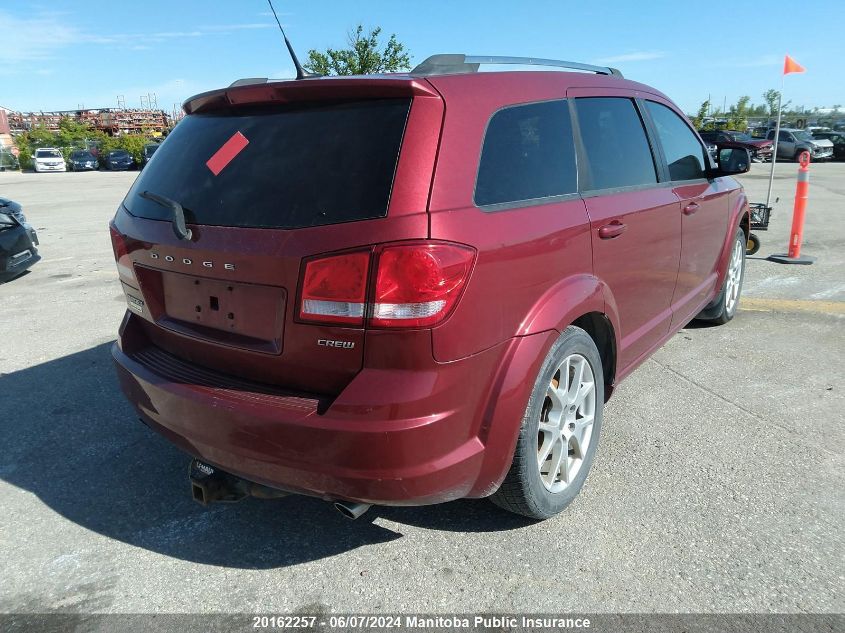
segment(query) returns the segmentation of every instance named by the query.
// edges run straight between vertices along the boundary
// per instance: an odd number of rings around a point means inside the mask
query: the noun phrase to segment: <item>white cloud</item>
[[[80,34],[79,30],[63,21],[59,21],[55,15],[48,14],[22,19],[14,17],[5,12],[0,12],[0,31],[3,35],[3,43],[0,47],[0,65],[4,66],[23,62],[42,61],[54,57],[57,52],[79,40]]]
[[[666,56],[666,53],[659,51],[638,51],[629,53],[606,57],[594,61],[594,63],[607,65],[608,64],[636,62],[653,60],[662,58]]]
[[[31,17],[20,18],[0,10],[0,31],[3,35],[3,44],[0,48],[0,67],[6,67],[0,74],[14,74],[20,70],[8,66],[54,59],[62,50],[72,45],[85,44],[140,50],[152,43],[175,39],[221,36],[241,31],[277,28],[272,21],[199,26],[191,30],[132,33],[115,33],[99,34],[87,32],[71,24],[66,15],[58,13],[41,13]]]

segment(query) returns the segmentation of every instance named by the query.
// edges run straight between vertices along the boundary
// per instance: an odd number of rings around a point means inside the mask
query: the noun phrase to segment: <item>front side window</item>
[[[706,178],[707,172],[704,156],[704,149],[692,131],[679,115],[666,106],[652,101],[646,101],[646,106],[654,124],[669,170],[671,181],[678,181],[692,180]]]
[[[491,118],[486,132],[480,159],[474,199],[476,205],[482,206],[553,197],[577,192],[577,174],[570,119],[566,101],[559,100],[511,107],[496,112]]]
[[[657,184],[657,176],[653,158],[642,122],[632,100],[625,97],[576,98],[577,117],[589,174],[588,189],[595,190],[653,184]]]

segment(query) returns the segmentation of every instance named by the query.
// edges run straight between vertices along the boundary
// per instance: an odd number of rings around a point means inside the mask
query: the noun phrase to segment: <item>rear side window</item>
[[[382,217],[386,215],[411,99],[392,99],[230,110],[222,113],[188,115],[182,120],[155,152],[158,157],[143,170],[123,203],[132,215],[153,219],[170,219],[170,211],[139,195],[146,190],[172,199],[183,205],[187,222],[205,225],[291,229]]]
[[[595,190],[653,184],[657,184],[657,176],[653,157],[642,122],[632,100],[625,98],[602,97],[598,98],[579,98],[575,100],[580,133],[587,162],[587,170],[590,181],[586,189]]]
[[[492,116],[486,132],[481,155],[474,199],[476,205],[483,206],[553,197],[577,192],[577,174],[570,118],[566,101],[558,100],[510,107],[500,110]]]
[[[691,180],[705,178],[707,174],[704,158],[704,149],[692,131],[676,113],[664,105],[650,101],[646,101],[646,107],[652,119],[668,165],[671,181]]]

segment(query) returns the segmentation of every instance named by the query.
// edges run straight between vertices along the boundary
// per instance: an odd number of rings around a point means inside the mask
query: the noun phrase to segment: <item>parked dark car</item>
[[[812,134],[814,139],[826,139],[832,142],[833,146],[833,158],[839,160],[845,159],[845,132],[837,131],[828,131],[826,132],[816,132]]]
[[[144,146],[142,151],[140,168],[143,169],[152,157],[160,145],[156,143],[152,143]]]
[[[107,153],[103,159],[103,166],[108,170],[129,170],[135,166],[135,162],[131,155],[125,150],[112,150]]]
[[[7,281],[21,274],[41,259],[37,250],[38,240],[36,232],[27,222],[20,205],[16,202],[0,197],[0,282]]]
[[[300,493],[332,501],[345,516],[358,517],[370,504],[421,505],[489,495],[501,507],[541,520],[567,507],[583,486],[597,450],[604,406],[617,384],[695,317],[724,324],[736,314],[743,280],[750,211],[742,187],[730,176],[750,168],[747,149],[721,149],[712,165],[705,146],[680,109],[663,94],[607,68],[577,65],[582,72],[475,72],[480,64],[502,60],[448,55],[429,58],[408,74],[296,80],[229,87],[188,99],[186,115],[132,186],[109,226],[127,308],[113,353],[122,389],[143,421],[193,456],[191,489],[198,502]]]
[[[0,171],[12,170],[16,171],[20,169],[19,159],[10,151],[4,147],[5,148],[0,148]]]
[[[90,152],[86,150],[74,150],[70,155],[68,161],[68,165],[71,171],[83,171],[96,170],[98,166],[97,158]]]
[[[771,160],[773,149],[773,142],[769,140],[753,138],[746,133],[732,130],[700,130],[699,134],[705,142],[725,146],[728,144],[732,147],[743,147],[749,150],[752,160],[760,162]]]

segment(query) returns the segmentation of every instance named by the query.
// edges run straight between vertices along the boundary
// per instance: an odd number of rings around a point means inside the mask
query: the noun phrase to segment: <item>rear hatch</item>
[[[365,247],[382,242],[424,238],[429,234],[426,208],[442,114],[442,102],[427,82],[406,78],[309,80],[245,86],[203,94],[186,103],[187,116],[177,125],[129,191],[111,226],[118,269],[135,326],[143,333],[143,344],[170,356],[172,362],[198,365],[237,377],[317,394],[337,394],[363,366],[364,325],[347,323],[312,323],[299,318],[300,288],[305,263],[316,256]],[[182,240],[176,235],[173,210],[145,194],[181,204],[191,237]]]

